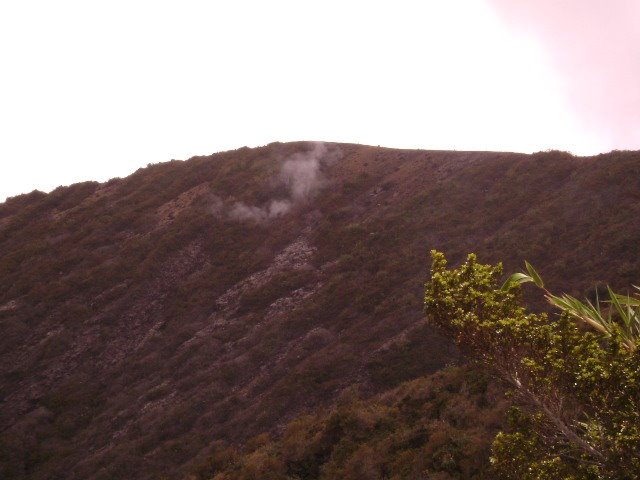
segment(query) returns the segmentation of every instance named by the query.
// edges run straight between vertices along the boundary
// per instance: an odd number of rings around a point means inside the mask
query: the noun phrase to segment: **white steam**
[[[229,217],[233,218],[237,220],[244,221],[251,220],[259,222],[265,221],[268,217],[268,211],[263,208],[255,206],[247,205],[242,202],[236,202],[228,213]]]
[[[338,151],[330,152],[324,143],[315,143],[312,151],[308,152],[295,154],[282,165],[280,176],[283,182],[288,186],[291,196],[294,201],[301,201],[308,198],[321,188],[323,182],[320,173],[321,163],[331,163],[337,159]]]
[[[292,205],[291,200],[271,200],[266,206],[262,207],[248,205],[243,202],[235,202],[228,212],[228,216],[231,218],[242,221],[247,221],[264,222],[270,219],[283,215],[289,211]]]
[[[224,202],[216,195],[212,194],[210,195],[211,201],[210,208],[211,214],[212,212],[214,216],[219,217],[223,214],[224,208]]]
[[[269,217],[275,217],[280,216],[288,212],[292,205],[292,201],[284,199],[286,200],[272,200],[269,204],[269,210],[268,208]]]
[[[323,142],[315,142],[311,151],[297,153],[283,162],[277,180],[286,187],[288,194],[285,198],[271,199],[262,206],[248,205],[243,202],[236,202],[228,209],[227,217],[241,221],[247,221],[264,222],[282,216],[289,212],[294,205],[303,203],[312,198],[326,183],[322,173],[323,166],[330,164],[341,158],[342,154],[338,148],[328,148]],[[217,216],[221,216],[224,210],[222,201],[218,200],[212,209]]]

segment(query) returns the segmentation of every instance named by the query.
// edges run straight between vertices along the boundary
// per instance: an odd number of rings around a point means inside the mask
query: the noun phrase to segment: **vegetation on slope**
[[[471,479],[490,478],[488,461],[490,440],[503,421],[505,404],[503,392],[490,383],[486,376],[468,368],[450,367],[429,377],[407,382],[388,392],[370,399],[360,399],[354,391],[345,391],[331,411],[301,416],[288,423],[282,435],[274,441],[265,433],[249,440],[240,448],[220,443],[216,445],[214,452],[196,468],[192,477],[199,480],[302,479],[341,479],[350,480],[383,478],[394,479]]]
[[[455,263],[471,248],[491,262],[503,258],[511,270],[525,257],[545,267],[544,275],[552,289],[560,285],[576,296],[604,277],[621,287],[640,276],[640,259],[633,254],[640,241],[640,164],[637,152],[618,152],[584,159],[553,151],[534,155],[488,153],[403,151],[352,145],[329,145],[342,151],[342,160],[322,165],[322,188],[284,214],[265,221],[242,220],[223,213],[237,203],[262,207],[287,192],[280,176],[283,161],[313,150],[313,144],[295,143],[240,150],[150,166],[126,178],[100,184],[92,182],[16,197],[0,205],[0,395],[0,469],[7,478],[156,478],[163,474],[180,475],[206,456],[215,441],[242,442],[263,431],[277,438],[283,424],[302,413],[330,407],[343,390],[357,384],[365,398],[435,371],[459,358],[454,346],[423,321],[422,298],[425,252],[432,248],[446,250]]]
[[[430,280],[425,284],[425,309],[430,320],[449,335],[475,360],[475,366],[447,368],[429,377],[408,382],[384,394],[363,401],[352,390],[344,393],[330,412],[299,417],[289,423],[275,441],[264,432],[238,447],[219,441],[211,455],[197,467],[189,478],[200,480],[303,479],[453,479],[498,478],[510,480],[535,479],[635,479],[640,473],[640,377],[640,356],[636,352],[639,303],[635,298],[611,294],[611,313],[605,321],[600,307],[547,293],[548,299],[563,311],[559,319],[549,319],[546,314],[527,313],[521,305],[521,283],[532,282],[544,288],[538,273],[527,263],[529,274],[515,273],[499,288],[503,266],[480,265],[473,254],[457,269],[447,270],[445,256],[434,251]],[[480,371],[490,372],[512,390],[507,396]],[[595,328],[595,334],[579,328],[572,318]],[[496,435],[489,453],[490,440],[500,426],[502,430]],[[508,423],[501,424],[508,403]]]

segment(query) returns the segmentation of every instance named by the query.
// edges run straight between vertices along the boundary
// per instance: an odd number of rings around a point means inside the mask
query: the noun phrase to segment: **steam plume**
[[[341,151],[336,148],[329,149],[323,142],[315,142],[311,151],[297,153],[283,162],[277,180],[287,187],[288,194],[286,198],[272,199],[262,206],[248,205],[243,202],[235,202],[228,212],[229,217],[237,220],[263,222],[284,215],[295,205],[311,199],[324,185],[325,181],[322,175],[322,167],[338,160],[342,155]]]

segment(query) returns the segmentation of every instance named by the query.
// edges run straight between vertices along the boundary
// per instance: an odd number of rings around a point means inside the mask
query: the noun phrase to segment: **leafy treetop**
[[[511,387],[514,404],[509,416],[510,430],[498,434],[493,443],[491,462],[500,479],[634,479],[640,477],[640,357],[632,336],[637,310],[630,298],[626,302],[622,296],[611,295],[614,313],[604,317],[601,307],[572,300],[567,296],[554,296],[547,291],[547,299],[563,310],[559,317],[550,320],[546,314],[529,313],[521,305],[521,284],[530,280],[544,289],[540,276],[529,265],[528,274],[514,274],[501,288],[498,282],[502,274],[502,265],[481,265],[472,253],[458,269],[448,269],[444,254],[432,251],[431,279],[425,284],[425,310],[431,322],[453,337],[461,348]],[[575,322],[576,317],[590,325],[596,314],[605,321],[592,331],[587,331]],[[614,317],[622,309],[630,321]]]

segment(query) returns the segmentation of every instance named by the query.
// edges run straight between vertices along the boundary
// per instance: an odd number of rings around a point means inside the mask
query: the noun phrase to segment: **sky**
[[[308,140],[357,143],[402,148],[535,152],[554,148],[585,156],[615,149],[640,149],[640,0],[357,0],[112,1],[107,2],[25,0],[0,2],[0,199],[38,189],[45,191],[76,182],[125,176],[148,164],[280,141]]]

